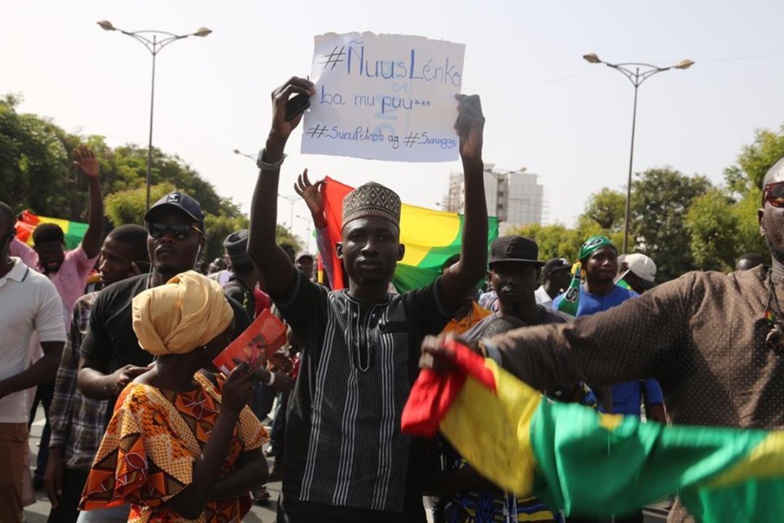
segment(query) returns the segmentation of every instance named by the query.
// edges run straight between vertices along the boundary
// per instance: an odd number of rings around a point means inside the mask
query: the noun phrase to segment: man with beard
[[[486,268],[487,214],[483,183],[482,141],[484,121],[478,96],[459,96],[456,127],[466,186],[466,199],[461,259],[429,286],[399,295],[389,294],[388,287],[398,261],[402,259],[406,248],[400,242],[400,197],[390,189],[372,182],[360,186],[343,199],[342,241],[336,248],[348,276],[348,289],[330,292],[307,278],[275,242],[279,178],[286,142],[302,117],[286,120],[286,105],[290,95],[314,96],[317,90],[309,80],[293,78],[273,92],[273,124],[257,163],[260,171],[252,204],[249,253],[264,280],[266,288],[301,344],[301,363],[295,388],[289,400],[285,439],[283,485],[278,514],[279,522],[418,523],[426,521],[422,500],[421,444],[403,436],[400,426],[402,409],[418,370],[419,345],[424,334],[440,332],[482,277]]]
[[[104,216],[99,163],[89,148],[81,145],[74,150],[74,167],[87,178],[89,191],[89,218],[88,227],[80,244],[76,249],[66,252],[64,246],[64,232],[56,223],[45,223],[36,227],[33,232],[33,249],[14,238],[11,247],[11,254],[20,257],[30,267],[43,273],[54,283],[63,302],[65,321],[69,321],[75,301],[83,295],[87,277],[93,268],[101,247],[102,241]]]
[[[48,523],[75,523],[79,515],[78,506],[85,482],[105,429],[105,422],[112,407],[107,400],[94,400],[85,397],[76,387],[80,349],[83,337],[87,330],[90,312],[100,291],[87,294],[78,299],[75,305],[70,330],[57,373],[51,409],[51,436],[44,484],[47,495],[52,504]],[[147,272],[149,265],[147,247],[147,230],[141,226],[129,224],[120,226],[112,230],[104,241],[100,255],[99,271],[102,285],[106,286]]]
[[[758,212],[760,228],[772,256],[772,265],[726,275],[718,272],[691,272],[657,287],[604,313],[577,319],[564,325],[523,328],[483,342],[483,350],[519,378],[540,389],[573,379],[583,379],[593,383],[610,384],[653,377],[659,380],[667,398],[670,419],[674,424],[782,430],[784,426],[784,388],[780,383],[784,370],[784,332],[782,308],[784,295],[784,159],[780,159],[767,173],[763,182],[762,205]],[[449,360],[449,352],[438,339],[430,338],[423,345],[423,351],[436,359]],[[677,501],[669,517],[670,522],[689,521],[689,516]],[[429,358],[423,358],[422,363],[429,366]]]

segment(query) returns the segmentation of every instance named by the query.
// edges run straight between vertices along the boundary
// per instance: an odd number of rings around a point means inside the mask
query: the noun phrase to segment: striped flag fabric
[[[400,241],[406,248],[405,257],[398,263],[393,282],[399,293],[426,286],[433,282],[440,273],[442,264],[451,256],[460,252],[463,223],[463,216],[459,214],[432,210],[403,203],[401,208]],[[324,187],[324,209],[327,221],[328,241],[333,257],[334,276],[333,289],[345,288],[347,283],[341,270],[342,264],[335,252],[334,245],[341,241],[342,209],[343,198],[354,189],[327,176]],[[489,217],[488,245],[498,237],[498,218]]]
[[[668,426],[653,422],[643,423],[636,417],[601,414],[581,405],[552,402],[499,367],[493,360],[484,358],[454,340],[448,344],[455,356],[453,372],[441,374],[425,368],[415,383],[402,415],[402,430],[409,435],[432,437],[438,430],[477,471],[508,492],[521,496],[534,494],[552,510],[563,510],[567,516],[599,517],[627,514],[676,492],[695,520],[706,523],[767,522],[780,521],[784,512],[784,432],[773,431],[691,426]]]
[[[21,241],[31,246],[33,245],[33,239],[32,235],[33,231],[39,224],[48,223],[54,223],[60,226],[65,234],[65,244],[67,250],[75,249],[81,242],[88,228],[88,224],[55,218],[36,215],[25,209],[18,217],[16,224],[17,238]]]

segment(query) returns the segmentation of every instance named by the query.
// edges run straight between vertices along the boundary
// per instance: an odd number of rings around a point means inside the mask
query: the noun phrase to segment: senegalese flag
[[[439,430],[477,471],[507,491],[521,497],[533,493],[553,510],[586,517],[600,517],[626,514],[676,493],[696,520],[707,523],[775,522],[784,520],[784,432],[689,426],[668,426],[654,422],[644,423],[634,416],[603,415],[581,405],[552,402],[504,370],[455,341],[448,344],[455,356],[453,373],[441,374],[424,369],[415,383],[403,413],[402,424],[404,433],[432,437]]]
[[[451,256],[460,252],[464,216],[459,214],[432,210],[403,203],[401,208],[400,241],[406,248],[404,259],[398,263],[393,280],[395,287],[401,292],[423,287],[433,282],[440,273],[442,264]],[[327,177],[324,186],[324,209],[327,221],[328,233],[328,245],[332,246],[334,274],[333,289],[345,288],[346,284],[341,268],[342,264],[335,252],[334,245],[341,240],[342,210],[343,199],[353,188]],[[498,219],[490,216],[488,231],[488,245],[498,237]]]
[[[54,223],[60,226],[65,234],[65,245],[68,250],[75,249],[81,242],[88,228],[88,224],[55,218],[36,215],[27,210],[21,213],[16,222],[17,239],[31,246],[33,245],[33,239],[32,232],[39,224],[48,223]]]

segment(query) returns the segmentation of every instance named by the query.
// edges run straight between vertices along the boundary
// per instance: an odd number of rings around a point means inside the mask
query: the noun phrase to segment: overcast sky
[[[784,120],[784,2],[712,0],[641,2],[617,1],[400,1],[383,4],[361,1],[297,2],[173,0],[95,1],[7,1],[0,39],[0,93],[21,93],[25,98],[20,110],[48,116],[68,131],[104,135],[110,144],[147,143],[151,57],[140,44],[121,34],[102,31],[94,22],[105,19],[127,30],[156,29],[185,34],[205,25],[215,32],[208,37],[177,41],[158,56],[154,145],[177,154],[247,212],[257,171],[251,161],[231,152],[235,148],[254,155],[263,144],[271,117],[269,93],[290,76],[310,74],[314,34],[363,31],[417,35],[466,44],[463,92],[481,94],[486,118],[484,160],[506,169],[523,167],[539,175],[546,192],[547,222],[573,225],[588,196],[605,186],[621,190],[625,187],[631,125],[633,87],[619,72],[583,61],[582,55],[592,51],[609,62],[647,62],[666,67],[688,57],[697,62],[690,70],[665,72],[652,78],[640,88],[635,171],[667,164],[689,174],[707,174],[716,184],[758,127],[776,129]],[[430,207],[442,199],[449,172],[460,168],[458,162],[411,164],[299,154],[300,130],[290,142],[280,192],[288,196],[297,173],[307,166],[315,177],[328,175],[353,186],[374,179],[397,189],[405,202]],[[279,221],[289,222],[290,204],[280,199]],[[306,220],[294,219],[295,231],[304,236]],[[306,205],[297,202],[294,213],[307,218]]]

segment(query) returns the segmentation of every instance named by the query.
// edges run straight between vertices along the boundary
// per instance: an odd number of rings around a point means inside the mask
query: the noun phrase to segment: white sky
[[[546,221],[572,225],[589,195],[605,186],[623,190],[627,172],[633,88],[618,72],[581,60],[590,51],[611,62],[641,61],[666,66],[688,57],[698,63],[689,70],[661,73],[641,86],[634,171],[668,164],[688,174],[701,173],[720,184],[723,169],[731,164],[757,128],[778,128],[784,119],[784,3],[765,0],[710,0],[642,2],[616,1],[533,2],[526,0],[447,1],[401,0],[387,4],[360,1],[300,2],[173,0],[161,1],[7,0],[0,35],[0,93],[23,93],[22,111],[48,116],[68,131],[105,135],[110,144],[147,143],[151,57],[140,44],[121,34],[102,31],[94,22],[105,19],[128,31],[154,29],[186,34],[204,25],[215,31],[210,37],[176,42],[158,56],[154,145],[177,154],[247,212],[257,171],[250,160],[231,153],[235,148],[254,155],[263,144],[270,123],[270,91],[291,76],[310,74],[314,34],[363,31],[412,34],[466,44],[463,92],[481,94],[486,118],[484,159],[502,168],[524,167],[541,176],[549,209]],[[397,190],[405,202],[430,207],[441,201],[449,171],[459,169],[459,163],[406,164],[298,154],[300,129],[288,145],[289,158],[283,168],[281,193],[291,195],[295,175],[307,166],[315,177],[328,175],[353,186],[374,178]],[[289,222],[289,203],[279,200],[280,222]],[[306,220],[294,219],[295,232],[304,238]],[[302,202],[295,204],[295,215],[309,216]]]

